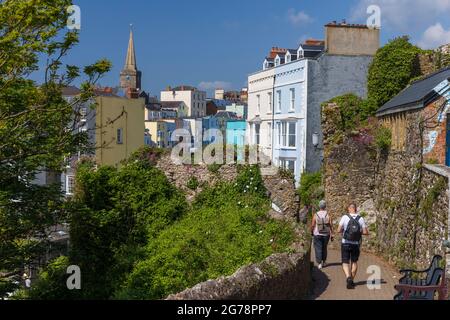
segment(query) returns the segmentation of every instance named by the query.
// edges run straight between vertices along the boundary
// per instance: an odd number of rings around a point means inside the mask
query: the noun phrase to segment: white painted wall
[[[274,77],[275,69],[272,68],[250,75],[248,81],[249,85],[248,90],[248,112],[247,139],[252,146],[256,143],[255,138],[255,125],[250,122],[257,116],[261,117],[260,138],[260,146],[265,154],[270,157],[272,153],[272,140],[273,134],[272,129],[272,119],[273,115],[272,113],[273,95]]]
[[[192,117],[200,118],[206,116],[206,92],[202,91],[174,91],[161,91],[161,101],[181,101],[185,103],[188,109],[187,116]]]

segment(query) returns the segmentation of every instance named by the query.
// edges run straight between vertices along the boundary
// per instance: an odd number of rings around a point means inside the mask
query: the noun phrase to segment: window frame
[[[276,123],[277,141],[277,147],[281,149],[288,149],[293,150],[297,149],[297,122],[291,121],[281,121]],[[292,129],[292,127],[294,129],[292,134],[291,130]],[[290,143],[293,141],[293,144]]]
[[[75,183],[75,175],[71,174],[67,174],[69,175],[66,175],[65,183],[65,187],[66,195],[70,196],[74,195]],[[72,183],[69,182],[72,181]]]
[[[279,167],[283,168],[282,169],[291,171],[294,175],[296,172],[296,167],[297,159],[289,158],[282,158],[278,159],[279,163]],[[291,163],[293,164],[293,168],[292,171],[289,167],[289,163]]]
[[[282,109],[282,92],[281,90],[277,90],[277,100],[276,105],[277,103],[276,113],[281,113]]]
[[[296,92],[295,88],[291,88],[290,91],[290,106],[289,111],[291,112],[295,112],[296,93]]]
[[[261,95],[259,94],[256,95],[257,101],[257,115],[260,115],[261,111]]]
[[[273,110],[272,112],[273,106],[273,94],[272,92],[268,92],[267,94],[268,100],[268,109],[267,114],[272,114]]]
[[[116,131],[116,144],[121,145],[125,144],[124,143],[124,135],[123,128],[118,128]]]
[[[261,139],[260,141],[261,135],[261,125],[259,124],[254,124],[254,141],[255,145],[259,146],[261,143]]]

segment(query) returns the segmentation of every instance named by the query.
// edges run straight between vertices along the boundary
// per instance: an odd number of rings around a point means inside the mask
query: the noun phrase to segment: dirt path
[[[314,289],[312,299],[317,300],[392,300],[397,291],[393,287],[398,284],[399,274],[389,265],[381,259],[371,254],[362,253],[359,263],[359,269],[357,277],[355,280],[356,288],[352,290],[346,289],[346,284],[345,277],[343,273],[340,261],[340,249],[329,249],[328,266],[321,270],[318,269],[316,263],[313,271]],[[380,276],[373,278],[381,284],[378,289],[369,289],[367,282],[372,273],[367,273],[369,266],[378,266],[381,272]],[[314,259],[314,252],[311,257]]]

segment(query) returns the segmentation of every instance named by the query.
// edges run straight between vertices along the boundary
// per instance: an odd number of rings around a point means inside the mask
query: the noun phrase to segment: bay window
[[[276,124],[277,140],[277,144],[279,147],[290,148],[295,148],[296,146],[296,122],[292,122],[282,121],[284,122],[279,122]]]

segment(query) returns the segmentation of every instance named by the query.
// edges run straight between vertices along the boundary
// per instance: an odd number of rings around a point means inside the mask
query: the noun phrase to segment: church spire
[[[142,74],[137,68],[136,57],[134,43],[132,25],[130,25],[130,33],[129,42],[128,46],[126,59],[124,68],[120,74],[120,87],[124,89],[128,92],[129,90],[140,91],[141,89],[141,80]]]
[[[124,69],[127,70],[137,70],[136,58],[134,44],[133,34],[132,25],[130,25],[130,34],[128,47],[126,60]]]

